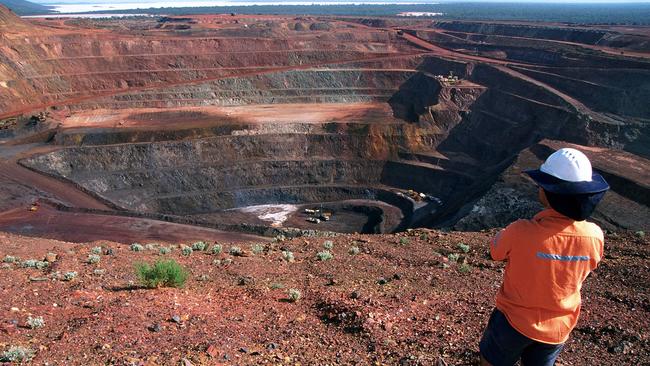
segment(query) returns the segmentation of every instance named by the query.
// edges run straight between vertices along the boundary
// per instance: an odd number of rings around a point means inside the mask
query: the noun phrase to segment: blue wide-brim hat
[[[538,169],[524,171],[537,183],[537,184],[545,190],[553,193],[565,195],[588,194],[592,194],[607,191],[610,187],[609,185],[601,175],[593,171],[591,181],[583,181],[575,182],[567,181],[557,178]]]

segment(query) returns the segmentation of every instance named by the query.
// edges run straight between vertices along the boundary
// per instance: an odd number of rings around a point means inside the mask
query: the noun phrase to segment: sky
[[[430,3],[449,2],[508,2],[515,3],[519,2],[536,3],[606,3],[618,4],[627,3],[650,3],[650,0],[573,0],[567,1],[557,0],[553,1],[543,0],[450,0],[434,0]],[[148,3],[157,2],[160,0],[114,0],[110,1],[102,0],[30,0],[33,2],[44,4],[51,4],[56,3],[60,4],[65,3],[97,3],[108,4],[113,3],[117,4],[122,3]],[[429,1],[423,0],[412,1],[406,0],[392,0],[396,3],[405,2],[415,2],[420,3]],[[273,3],[282,3],[284,0],[274,0]],[[312,0],[313,3],[318,3],[321,1],[316,0]],[[378,0],[365,0],[370,3]],[[365,2],[362,0],[358,0],[354,2]],[[175,1],[165,1],[172,4]],[[186,4],[189,1],[179,1]],[[246,2],[246,0],[238,0],[242,2]],[[391,2],[385,0],[381,2]],[[333,0],[325,0],[329,2]]]

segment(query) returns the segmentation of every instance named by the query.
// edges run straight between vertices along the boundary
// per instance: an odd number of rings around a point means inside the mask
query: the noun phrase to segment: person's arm
[[[594,262],[593,260],[591,271],[595,270],[601,261],[604,256],[604,235],[601,229],[597,228],[598,229],[596,232],[597,241],[595,249],[595,255]]]
[[[490,245],[490,254],[493,260],[500,261],[504,261],[508,259],[510,253],[511,247],[511,239],[514,229],[515,231],[514,225],[517,223],[513,223],[501,231],[491,240]]]

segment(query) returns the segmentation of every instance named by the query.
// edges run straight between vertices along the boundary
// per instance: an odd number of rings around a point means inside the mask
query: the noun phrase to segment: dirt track
[[[48,193],[65,203],[76,207],[93,209],[110,210],[111,208],[90,195],[79,190],[70,184],[57,179],[40,174],[25,168],[13,162],[0,162],[0,178],[3,180],[14,181],[25,184],[28,183],[30,186]]]
[[[46,205],[40,205],[37,211],[30,211],[28,206],[18,208],[0,213],[0,231],[12,232],[34,237],[41,237],[76,242],[100,241],[110,237],[112,241],[126,244],[145,241],[160,241],[175,242],[204,240],[238,242],[264,241],[269,240],[257,236],[226,232],[188,225],[177,224],[154,220],[121,216],[66,212],[56,210]]]

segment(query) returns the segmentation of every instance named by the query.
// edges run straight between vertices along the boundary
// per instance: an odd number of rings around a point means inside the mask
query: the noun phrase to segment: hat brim
[[[573,182],[565,181],[545,173],[538,169],[525,171],[525,173],[528,175],[542,188],[547,191],[558,194],[588,194],[602,192],[608,190],[610,187],[603,177],[600,174],[593,172],[591,181]]]

